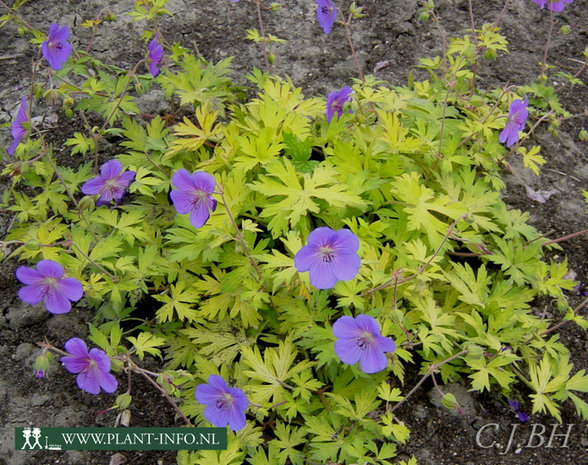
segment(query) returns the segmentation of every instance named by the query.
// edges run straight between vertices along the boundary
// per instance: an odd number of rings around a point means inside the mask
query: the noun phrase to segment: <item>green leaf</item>
[[[146,332],[142,332],[136,337],[128,337],[127,340],[133,345],[140,360],[143,360],[145,353],[146,352],[154,356],[161,357],[161,351],[157,348],[167,343],[164,338],[151,333]]]

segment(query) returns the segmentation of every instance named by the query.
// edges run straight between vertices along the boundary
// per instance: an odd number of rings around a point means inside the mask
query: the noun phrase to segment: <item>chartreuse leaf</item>
[[[398,200],[405,203],[404,210],[408,215],[408,221],[407,226],[410,231],[421,231],[426,232],[430,245],[436,247],[440,244],[449,227],[449,224],[439,220],[436,214],[442,214],[454,220],[467,212],[462,206],[444,195],[436,195],[435,191],[425,187],[417,172],[410,172],[402,175],[392,183],[392,192]]]
[[[256,384],[251,386],[253,393],[253,397],[257,403],[264,403],[273,398],[273,402],[280,402],[283,398],[284,389],[293,389],[287,383],[292,376],[312,366],[314,362],[304,361],[292,366],[297,354],[296,348],[290,338],[286,338],[284,341],[280,341],[278,348],[270,347],[265,349],[263,356],[257,346],[248,347],[243,345],[241,356],[245,365],[252,369],[243,372],[252,379],[260,381],[264,384]]]
[[[286,232],[290,228],[294,228],[300,221],[301,217],[306,215],[310,212],[318,214],[320,210],[318,200],[323,200],[333,207],[350,208],[365,208],[368,204],[358,196],[349,192],[346,186],[336,183],[337,173],[333,168],[326,166],[320,166],[311,174],[302,175],[303,183],[300,182],[299,176],[289,160],[284,159],[280,161],[274,160],[266,166],[268,174],[259,176],[260,181],[255,182],[250,185],[251,189],[264,195],[268,200],[262,202],[263,209],[260,215],[264,218],[270,218],[269,225],[274,237]],[[278,201],[268,199],[276,196],[285,197]]]
[[[176,284],[171,284],[169,294],[157,295],[152,296],[157,300],[165,304],[157,310],[156,315],[157,319],[161,322],[171,321],[174,317],[174,312],[181,321],[185,319],[192,321],[197,318],[197,313],[193,306],[199,297],[199,293],[194,287],[186,288],[184,281],[180,281]]]
[[[142,332],[136,337],[127,337],[127,339],[134,347],[139,358],[139,359],[143,360],[145,353],[149,353],[149,354],[154,356],[161,357],[161,351],[157,348],[165,344],[166,342],[164,338],[151,333],[146,332]]]
[[[222,133],[222,125],[214,123],[218,116],[218,111],[211,111],[209,103],[205,103],[196,109],[196,118],[198,126],[186,117],[184,117],[183,123],[180,123],[175,126],[175,133],[178,137],[173,141],[172,145],[166,154],[164,158],[169,158],[181,152],[195,152],[207,141],[215,138]]]
[[[523,156],[523,163],[525,167],[531,169],[535,175],[539,176],[540,171],[539,167],[545,164],[546,160],[539,154],[540,146],[533,146],[529,151],[523,146],[518,146],[517,151]]]

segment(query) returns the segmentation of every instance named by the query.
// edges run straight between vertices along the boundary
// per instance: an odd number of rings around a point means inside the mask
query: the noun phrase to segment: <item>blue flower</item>
[[[317,0],[317,19],[320,25],[324,29],[325,34],[329,34],[337,15],[337,9],[332,0]]]
[[[384,370],[387,364],[387,357],[383,354],[394,352],[396,348],[395,342],[391,338],[385,337],[380,334],[380,328],[378,322],[372,317],[368,315],[360,314],[355,319],[349,316],[342,316],[334,323],[332,329],[333,335],[339,339],[335,342],[335,352],[342,362],[348,364],[356,364],[359,360],[361,370],[367,373],[375,373]]]
[[[67,42],[70,33],[67,26],[59,27],[59,24],[52,24],[50,27],[48,40],[43,42],[41,48],[43,56],[49,63],[52,69],[56,70],[60,70],[62,66],[68,59],[73,50],[71,44]]]
[[[527,106],[528,104],[528,99],[526,96],[524,100],[517,99],[512,102],[509,108],[509,116],[508,121],[503,131],[499,135],[499,141],[502,143],[506,142],[507,148],[518,142],[519,137],[518,133],[524,129],[528,114]]]
[[[335,113],[337,114],[337,118],[341,117],[344,111],[344,105],[352,100],[351,93],[352,95],[352,89],[346,86],[340,90],[330,93],[327,98],[326,111],[326,116],[329,123],[332,119]],[[353,113],[350,108],[347,113]]]
[[[233,431],[237,431],[243,428],[246,424],[245,411],[248,407],[249,402],[246,396],[242,390],[234,387],[229,387],[223,378],[217,375],[211,375],[208,379],[208,384],[201,384],[196,387],[195,392],[195,399],[200,403],[207,406],[204,412],[204,417],[216,427],[224,427],[228,425]]]
[[[328,227],[319,227],[312,231],[307,237],[307,245],[300,249],[295,256],[294,261],[296,269],[300,272],[309,271],[310,283],[318,289],[328,289],[334,287],[338,280],[344,281],[352,279],[357,275],[361,263],[360,256],[356,253],[359,247],[359,240],[355,234],[349,230],[343,229],[335,231]]]
[[[7,151],[10,155],[14,154],[16,148],[22,139],[27,133],[27,129],[22,124],[28,122],[27,109],[27,102],[26,97],[22,96],[21,99],[21,104],[18,111],[16,119],[11,125],[11,133],[13,140]]]

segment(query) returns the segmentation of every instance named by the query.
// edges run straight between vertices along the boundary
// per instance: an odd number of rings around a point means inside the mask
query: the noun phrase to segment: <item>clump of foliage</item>
[[[176,400],[187,424],[209,425],[194,390],[216,374],[243,392],[249,401],[245,425],[230,433],[227,451],[179,452],[179,464],[354,463],[393,464],[397,445],[408,441],[410,433],[397,411],[409,390],[408,375],[439,376],[443,383],[461,380],[475,391],[496,390],[508,395],[524,386],[530,393],[534,412],[547,412],[560,420],[559,405],[570,399],[583,419],[588,419],[588,405],[576,393],[588,391],[588,375],[573,369],[568,350],[559,340],[551,321],[534,312],[534,302],[547,298],[564,316],[585,328],[587,322],[570,307],[564,291],[574,288],[565,263],[545,259],[545,252],[557,247],[528,224],[529,214],[508,208],[500,197],[502,164],[516,155],[535,173],[544,162],[538,146],[525,147],[526,135],[508,149],[498,139],[507,122],[510,103],[526,95],[510,87],[482,92],[475,87],[475,68],[507,48],[498,28],[486,24],[481,29],[449,42],[444,56],[420,60],[430,79],[395,88],[371,76],[355,80],[339,109],[327,116],[325,97],[307,97],[287,79],[254,69],[247,77],[256,93],[250,100],[228,77],[230,59],[211,64],[178,44],[169,45],[154,31],[145,33],[145,41],[160,40],[165,47],[165,66],[149,75],[143,61],[127,71],[104,63],[78,49],[44,88],[35,83],[32,98],[62,102],[66,114],[92,122],[60,142],[31,127],[30,118],[19,118],[25,133],[2,172],[13,184],[2,196],[2,207],[15,213],[17,220],[1,243],[5,254],[31,264],[51,259],[84,286],[81,304],[95,309],[89,339],[109,356],[120,383],[122,370],[152,377],[163,393]],[[361,264],[356,276],[322,290],[311,285],[308,274],[296,270],[294,258],[318,227],[349,231],[358,238]],[[382,336],[395,341],[384,370],[368,374],[358,365],[343,364],[336,352],[332,326],[340,317],[366,315],[378,322]],[[208,213],[197,220],[181,211],[172,193],[182,188],[171,181],[180,170],[209,175],[215,186],[199,199]],[[103,178],[86,197],[82,186],[99,175],[100,164],[114,158],[118,172],[134,172],[127,195],[96,196],[106,184],[114,189],[118,178]],[[159,86],[171,104],[169,114],[144,116],[137,98]],[[165,13],[165,0],[137,2],[134,17],[144,21]],[[163,369],[156,376],[140,367],[145,356],[161,357]],[[54,154],[55,143],[70,148],[76,162],[70,167]],[[114,405],[122,410],[132,402],[132,391],[119,394]],[[47,369],[51,345],[45,345],[37,370]],[[534,119],[544,114],[531,96],[528,111]],[[36,30],[33,44],[47,39]],[[449,394],[445,404],[456,407]]]

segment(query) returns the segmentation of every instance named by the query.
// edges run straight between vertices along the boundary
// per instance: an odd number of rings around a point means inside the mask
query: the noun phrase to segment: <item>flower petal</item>
[[[296,254],[294,258],[294,264],[296,269],[300,272],[304,272],[308,271],[312,267],[318,265],[320,262],[319,247],[312,245],[306,245],[299,250]]]
[[[190,192],[194,192],[196,189],[193,183],[192,178],[187,170],[182,168],[174,173],[172,177],[172,184],[177,188],[182,191]]]
[[[201,384],[196,386],[195,393],[195,399],[200,403],[204,405],[210,405],[214,404],[217,400],[223,396],[223,392],[212,386],[208,384]]]
[[[61,314],[69,312],[71,309],[71,302],[65,296],[60,293],[56,291],[47,295],[44,302],[47,309],[50,313],[57,314]]]
[[[245,394],[241,389],[234,387],[229,387],[228,390],[229,394],[233,397],[234,405],[238,407],[238,409],[242,410],[246,410],[249,406],[249,402]]]
[[[216,184],[215,178],[211,175],[205,172],[200,171],[194,173],[191,177],[193,184],[197,189],[201,190],[210,194],[214,192]]]
[[[328,227],[320,227],[315,229],[308,235],[307,240],[307,244],[316,246],[321,247],[326,245],[330,245],[335,235],[335,231]]]
[[[105,180],[109,180],[116,179],[120,176],[122,169],[122,165],[120,161],[116,160],[111,160],[101,165],[101,177]]]
[[[48,277],[58,279],[62,277],[65,272],[63,266],[60,264],[51,260],[42,260],[37,263],[37,269],[44,277]]]
[[[204,417],[212,424],[217,427],[226,427],[229,423],[229,413],[228,409],[224,409],[218,408],[213,404],[209,404],[204,411]]]
[[[26,286],[22,288],[18,291],[18,297],[26,303],[31,305],[35,305],[39,303],[43,300],[44,296],[44,291],[45,287],[42,283],[37,285],[32,285]]]
[[[358,362],[361,358],[364,351],[360,348],[355,339],[340,339],[335,341],[334,348],[336,354],[342,362],[348,364],[352,365]]]
[[[361,265],[360,257],[356,254],[339,254],[335,253],[330,264],[333,273],[337,280],[345,281],[353,279],[357,274]]]
[[[65,369],[71,373],[79,373],[87,368],[89,363],[88,359],[79,357],[69,357],[65,356],[60,358],[60,362],[64,365]]]
[[[324,262],[320,262],[315,264],[310,268],[309,273],[310,283],[318,289],[329,289],[335,286],[337,282],[337,278],[332,268],[332,263]]]
[[[382,352],[377,349],[374,344],[368,344],[363,351],[360,360],[360,367],[362,371],[369,374],[374,373],[381,371],[385,369],[387,365],[387,358]]]
[[[210,212],[206,201],[199,201],[196,205],[196,207],[191,209],[190,216],[190,221],[192,225],[196,228],[201,228],[208,220],[210,216]]]
[[[101,372],[98,378],[99,386],[107,393],[111,393],[115,392],[118,386],[118,382],[116,378],[112,374],[105,372]]]
[[[355,339],[361,334],[361,330],[358,326],[356,321],[353,317],[349,316],[342,316],[334,323],[332,327],[332,331],[333,335],[337,338],[348,339]]]
[[[380,335],[380,327],[376,319],[368,315],[360,314],[355,319],[357,325],[360,330],[367,331],[375,335]]]
[[[98,176],[89,180],[82,185],[81,190],[85,195],[95,195],[101,193],[101,191],[105,186],[105,182],[102,177]]]
[[[29,285],[37,284],[44,279],[44,276],[36,270],[29,267],[22,266],[17,269],[15,274],[17,278],[21,283]]]
[[[392,338],[386,337],[380,335],[376,335],[373,343],[377,349],[377,350],[381,351],[385,353],[391,353],[395,352],[396,348],[396,344]]]
[[[73,301],[78,301],[83,295],[83,286],[77,279],[73,278],[66,277],[58,281],[55,285],[56,291],[60,293],[70,300]]]
[[[86,343],[81,339],[76,337],[70,339],[65,343],[64,347],[66,351],[73,356],[88,358],[89,355]]]
[[[118,184],[126,188],[127,187],[133,182],[134,182],[136,176],[136,172],[132,171],[127,171],[123,173],[122,173],[118,179]]]
[[[181,190],[173,190],[169,193],[173,204],[178,214],[185,214],[191,211],[193,203],[194,194],[192,193]]]
[[[340,250],[350,254],[356,252],[359,248],[359,240],[357,236],[351,231],[347,229],[342,229],[335,232],[334,236],[331,241],[332,246],[338,251]]]
[[[237,405],[233,404],[230,408],[227,409],[228,415],[228,424],[230,428],[234,431],[238,431],[245,427],[246,423],[246,419],[245,414],[241,409],[239,409]]]
[[[95,395],[100,393],[100,386],[98,378],[92,370],[87,370],[79,373],[76,379],[76,383],[79,388],[91,394]]]
[[[111,368],[111,363],[110,359],[105,352],[101,350],[96,348],[92,348],[89,352],[89,356],[96,364],[98,369],[103,372],[109,372]]]

